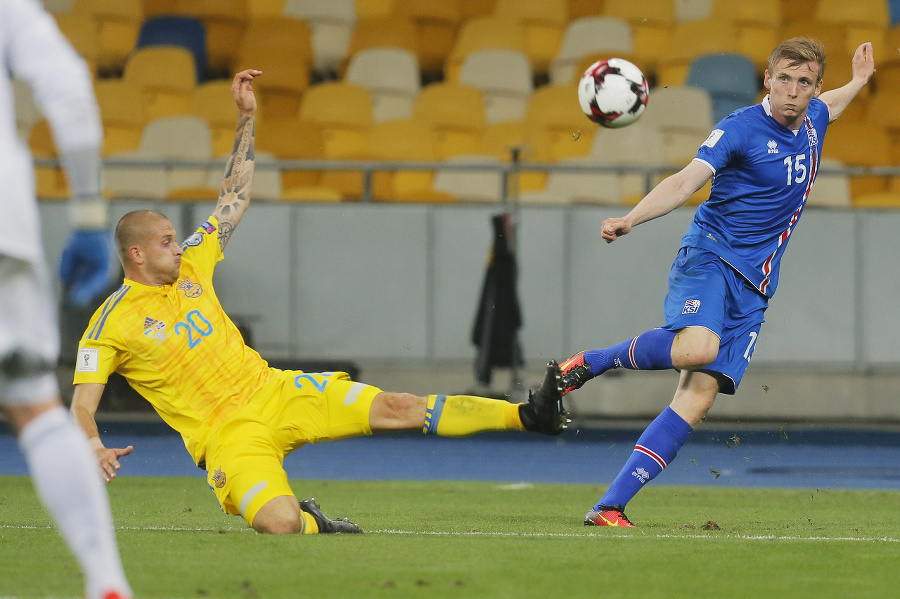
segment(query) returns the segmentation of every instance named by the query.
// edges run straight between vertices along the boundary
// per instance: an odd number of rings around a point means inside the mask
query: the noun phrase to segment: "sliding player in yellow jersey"
[[[305,444],[388,431],[422,429],[426,434],[459,437],[490,430],[529,430],[558,435],[566,427],[566,414],[562,411],[560,370],[552,361],[540,388],[524,405],[473,396],[432,395],[427,397],[388,392],[352,380],[344,373],[309,373],[271,369],[257,352],[248,347],[218,301],[211,277],[230,237],[248,207],[254,163],[254,122],[256,103],[250,82],[262,72],[248,69],[236,75],[231,89],[239,112],[234,148],[227,164],[218,204],[210,218],[180,245],[171,222],[161,213],[143,209],[123,216],[116,229],[116,239],[125,274],[124,284],[95,312],[80,343],[77,358],[72,414],[88,434],[107,482],[115,478],[120,458],[134,448],[106,448],[100,439],[94,416],[110,373],[119,371],[181,437],[195,462],[208,471],[208,480],[226,514],[241,514],[256,531],[274,533],[362,532],[354,523],[326,518],[314,500],[297,501],[283,468],[284,456]]]

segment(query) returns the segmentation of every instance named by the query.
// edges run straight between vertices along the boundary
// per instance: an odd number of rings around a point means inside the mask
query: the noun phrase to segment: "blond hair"
[[[823,44],[816,39],[800,37],[796,37],[785,41],[774,48],[769,58],[767,67],[770,75],[774,74],[775,67],[779,61],[786,59],[789,67],[796,67],[813,61],[819,65],[817,77],[817,83],[823,79],[826,66],[826,56]]]

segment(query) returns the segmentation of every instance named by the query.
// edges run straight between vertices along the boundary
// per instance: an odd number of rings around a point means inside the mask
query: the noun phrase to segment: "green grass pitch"
[[[897,597],[900,580],[900,491],[792,490],[649,486],[630,504],[628,514],[640,528],[623,530],[582,526],[582,516],[603,490],[601,486],[464,482],[405,482],[291,481],[299,497],[315,496],[330,517],[348,516],[367,530],[365,535],[306,537],[257,535],[239,518],[222,515],[204,481],[191,478],[121,478],[109,487],[121,553],[137,598],[388,598],[557,597],[676,598]],[[76,564],[35,497],[28,477],[0,476],[0,597],[81,597],[82,583]]]

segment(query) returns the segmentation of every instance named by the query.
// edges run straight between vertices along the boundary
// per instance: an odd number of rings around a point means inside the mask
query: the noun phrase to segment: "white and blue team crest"
[[[815,128],[808,124],[807,128],[807,132],[810,148],[814,147],[818,145],[818,141],[817,132]]]
[[[701,302],[699,299],[691,299],[686,301],[683,310],[682,314],[694,314],[698,313],[700,308]]]

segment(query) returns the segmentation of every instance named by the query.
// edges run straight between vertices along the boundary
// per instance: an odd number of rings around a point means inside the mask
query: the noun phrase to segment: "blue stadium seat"
[[[146,19],[140,30],[136,47],[165,45],[184,47],[194,55],[198,84],[207,78],[208,64],[205,27],[201,21],[193,17],[183,16],[159,16]]]
[[[686,85],[703,88],[710,94],[713,104],[713,122],[718,122],[735,109],[754,104],[758,93],[758,80],[754,65],[750,58],[741,54],[723,53],[698,56],[691,62]]]
[[[900,23],[900,0],[889,0],[889,4],[890,22],[893,25]]]

